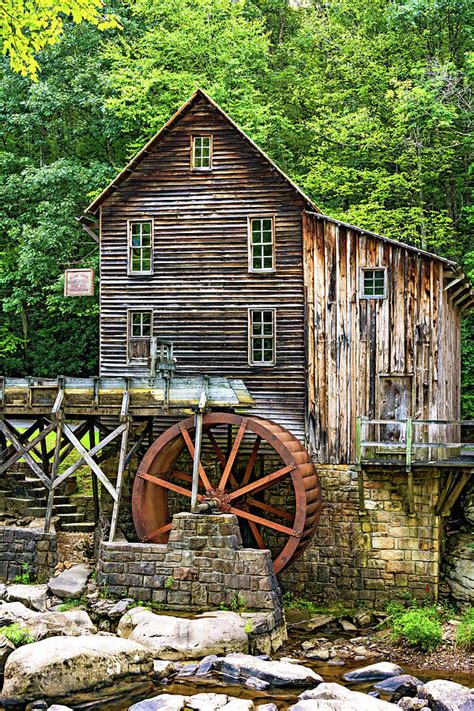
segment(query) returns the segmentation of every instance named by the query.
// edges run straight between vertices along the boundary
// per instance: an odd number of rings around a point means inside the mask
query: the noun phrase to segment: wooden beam
[[[119,463],[117,475],[116,490],[117,495],[114,503],[111,521],[109,537],[109,542],[113,542],[116,532],[118,520],[123,482],[123,476],[125,467],[125,463],[127,451],[128,437],[130,425],[130,421],[128,417],[124,425],[120,450]]]
[[[22,457],[34,473],[42,482],[48,491],[51,487],[51,483],[48,477],[33,458],[31,456],[28,451],[33,445],[31,442],[29,447],[23,446],[9,427],[4,420],[0,419],[0,430],[4,433],[6,437],[20,454],[19,458]],[[36,437],[34,441],[47,435],[48,431],[48,427]],[[0,465],[0,473],[5,472],[5,464]]]
[[[89,453],[76,437],[68,425],[64,423],[64,432],[75,448],[82,456],[84,460],[96,475],[112,497],[115,502],[117,499],[117,492],[111,483],[100,468],[92,458]]]
[[[61,447],[62,431],[63,422],[62,417],[58,417],[56,432],[56,438],[54,450],[54,455],[51,474],[51,487],[48,493],[48,497],[45,517],[44,532],[49,533],[54,505],[54,481],[58,472],[60,452]]]

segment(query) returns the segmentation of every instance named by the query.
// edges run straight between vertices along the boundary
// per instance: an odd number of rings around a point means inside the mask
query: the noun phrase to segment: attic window
[[[361,271],[361,297],[372,299],[370,298],[382,299],[386,297],[386,272],[385,268],[363,268]]]
[[[276,320],[275,313],[275,309],[249,309],[249,364],[254,365],[265,366],[274,365],[276,360],[275,351],[275,324]]]
[[[274,260],[274,250],[275,246],[274,235],[274,222],[273,218],[251,218],[249,221],[249,272],[273,272],[275,267]]]
[[[211,170],[212,164],[212,135],[191,136],[191,170]]]
[[[151,310],[145,311],[138,311],[130,310],[128,313],[128,354],[129,360],[143,360],[148,358],[150,354],[150,343],[152,332],[153,319]]]
[[[140,220],[138,221],[129,221],[128,226],[128,239],[129,247],[128,270],[129,274],[153,274],[153,220]]]

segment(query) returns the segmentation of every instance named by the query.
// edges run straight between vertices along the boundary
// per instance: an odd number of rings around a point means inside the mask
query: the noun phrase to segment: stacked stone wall
[[[235,516],[226,514],[209,516],[181,513],[174,516],[168,544],[157,544],[118,542],[101,544],[98,565],[98,582],[112,594],[118,596],[130,596],[138,600],[156,602],[164,609],[200,611],[221,606],[234,607],[243,607],[254,610],[281,610],[281,594],[273,568],[269,551],[242,548],[239,527]]]
[[[349,603],[379,606],[389,600],[406,599],[407,595],[420,599],[436,599],[439,584],[441,521],[435,514],[435,506],[439,495],[440,473],[434,469],[414,471],[414,515],[409,514],[408,503],[407,474],[387,467],[378,471],[364,472],[365,513],[359,511],[357,472],[346,466],[317,466],[322,485],[323,505],[321,518],[311,545],[301,560],[294,563],[278,577],[284,589],[305,597],[330,602],[343,600]]]
[[[44,582],[52,578],[57,561],[57,546],[55,533],[47,533],[25,528],[0,526],[0,579],[4,582],[14,582],[16,577],[25,572],[29,572],[31,579],[40,582]]]

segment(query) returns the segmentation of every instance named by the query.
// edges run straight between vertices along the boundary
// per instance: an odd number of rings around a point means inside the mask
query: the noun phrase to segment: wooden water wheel
[[[214,412],[203,416],[203,444],[199,468],[199,500],[212,501],[219,511],[235,514],[238,518],[245,547],[271,548],[275,571],[279,572],[292,560],[300,556],[308,546],[319,519],[321,503],[320,484],[314,465],[304,447],[290,432],[274,422],[253,416],[247,417],[230,413]],[[192,466],[195,418],[191,417],[171,427],[155,440],[140,463],[133,489],[132,508],[135,527],[141,540],[162,543],[167,542],[173,512],[189,509],[192,479]]]

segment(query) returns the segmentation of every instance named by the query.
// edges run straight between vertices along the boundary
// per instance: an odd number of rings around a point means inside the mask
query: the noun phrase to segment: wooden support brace
[[[99,522],[100,514],[99,490],[97,477],[91,472],[92,484],[93,503],[94,511],[94,521],[96,524]],[[95,430],[94,421],[92,421],[89,426],[89,448],[90,446],[89,454],[93,457],[93,451],[95,448]]]
[[[22,445],[5,421],[0,419],[0,429],[5,435],[19,453],[19,459],[21,456],[34,473],[42,482],[48,490],[51,488],[51,481],[35,460],[31,456],[28,450],[32,448],[34,442],[46,436],[50,430],[46,428],[37,436],[33,442],[26,446]],[[6,470],[5,465],[9,462],[6,462],[0,466],[0,473],[2,473]],[[54,425],[50,427],[54,430]]]
[[[100,468],[92,458],[89,453],[76,437],[68,425],[64,423],[64,433],[74,446],[75,449],[81,454],[84,461],[93,471],[112,497],[115,503],[117,499],[117,492]],[[56,482],[60,482],[58,478]]]

